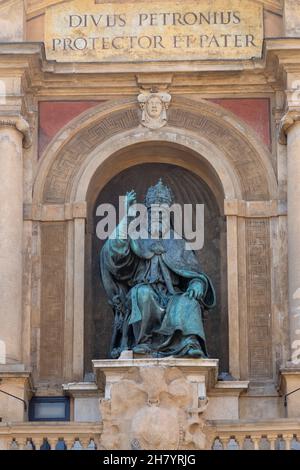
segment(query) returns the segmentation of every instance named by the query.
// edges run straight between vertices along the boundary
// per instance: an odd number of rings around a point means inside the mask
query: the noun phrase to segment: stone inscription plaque
[[[125,62],[207,60],[251,59],[261,57],[263,37],[263,6],[247,0],[159,1],[142,1],[115,3],[97,2],[93,0],[75,0],[50,7],[46,10],[45,29],[45,43],[47,59],[63,62]]]

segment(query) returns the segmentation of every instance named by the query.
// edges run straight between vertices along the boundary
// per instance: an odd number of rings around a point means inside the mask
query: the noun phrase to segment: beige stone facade
[[[54,37],[49,22],[87,14],[102,15],[106,7],[111,14],[150,14],[142,9],[143,2],[2,0],[0,3],[0,448],[38,448],[45,437],[54,448],[58,439],[64,437],[67,448],[160,448],[181,449],[262,447],[264,445],[278,449],[278,439],[283,439],[286,450],[300,443],[300,2],[298,0],[218,0],[216,12],[233,12],[232,20],[242,17],[240,29],[231,29],[229,23],[224,34],[241,36],[231,45],[221,47],[216,36],[209,50],[186,51],[187,44],[174,38],[182,25],[181,35],[187,35],[184,21],[204,21],[204,36],[211,37],[221,16],[207,19],[207,1],[198,1],[197,15],[177,10],[178,24],[166,31],[176,51],[153,55],[117,52],[116,55],[101,55],[101,51],[87,57],[78,50],[49,51]],[[95,274],[96,251],[99,247],[94,241],[95,207],[102,193],[113,198],[115,183],[131,181],[139,165],[146,182],[145,167],[155,173],[155,164],[174,180],[178,198],[207,200],[213,214],[208,234],[215,244],[203,251],[204,266],[214,274],[220,299],[214,319],[207,319],[207,332],[216,332],[209,348],[216,354],[208,360],[156,361],[122,357],[118,362],[104,356],[109,342],[111,315]],[[28,404],[32,397],[70,396],[71,422],[52,424],[28,421]],[[142,120],[141,97],[152,92],[170,96],[163,120],[156,127]],[[239,46],[243,33],[254,36],[255,52]],[[143,34],[165,37],[162,26],[148,24]],[[94,33],[98,20],[94,15],[93,28],[80,30],[81,38]],[[61,41],[68,33],[66,23],[54,32]],[[165,440],[159,441],[159,429],[148,430],[154,422],[160,423]],[[234,380],[218,380],[218,374],[227,371]],[[136,178],[136,185],[143,190],[143,178]],[[168,435],[166,423],[177,431]],[[181,57],[176,48],[180,41],[183,48]],[[163,0],[156,11],[163,12]],[[111,41],[114,36],[111,29],[107,37]],[[159,21],[143,17],[143,21]]]

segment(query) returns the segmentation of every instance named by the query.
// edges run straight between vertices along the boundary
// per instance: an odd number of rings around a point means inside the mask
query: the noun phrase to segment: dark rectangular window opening
[[[33,397],[29,404],[29,421],[70,421],[70,401],[68,397]]]

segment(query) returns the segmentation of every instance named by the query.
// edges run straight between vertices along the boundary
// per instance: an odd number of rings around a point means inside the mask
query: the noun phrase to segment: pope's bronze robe
[[[173,355],[180,356],[207,357],[203,324],[203,310],[215,307],[215,294],[213,286],[208,276],[202,272],[195,253],[187,249],[185,240],[175,238],[172,231],[170,239],[108,239],[102,248],[100,260],[102,281],[110,302],[114,310],[115,317],[111,356],[118,357],[122,350],[132,349],[136,352],[161,357]],[[199,282],[201,285],[203,294],[200,300],[190,299],[186,290]]]

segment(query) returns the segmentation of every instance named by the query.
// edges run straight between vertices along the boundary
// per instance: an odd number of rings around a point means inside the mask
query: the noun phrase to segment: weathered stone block
[[[284,19],[285,31],[285,35],[289,37],[296,37],[300,36],[300,0],[285,0],[284,5]]]
[[[1,2],[4,4],[0,6],[0,42],[22,42],[25,38],[25,17],[24,0],[9,0],[11,1]]]

